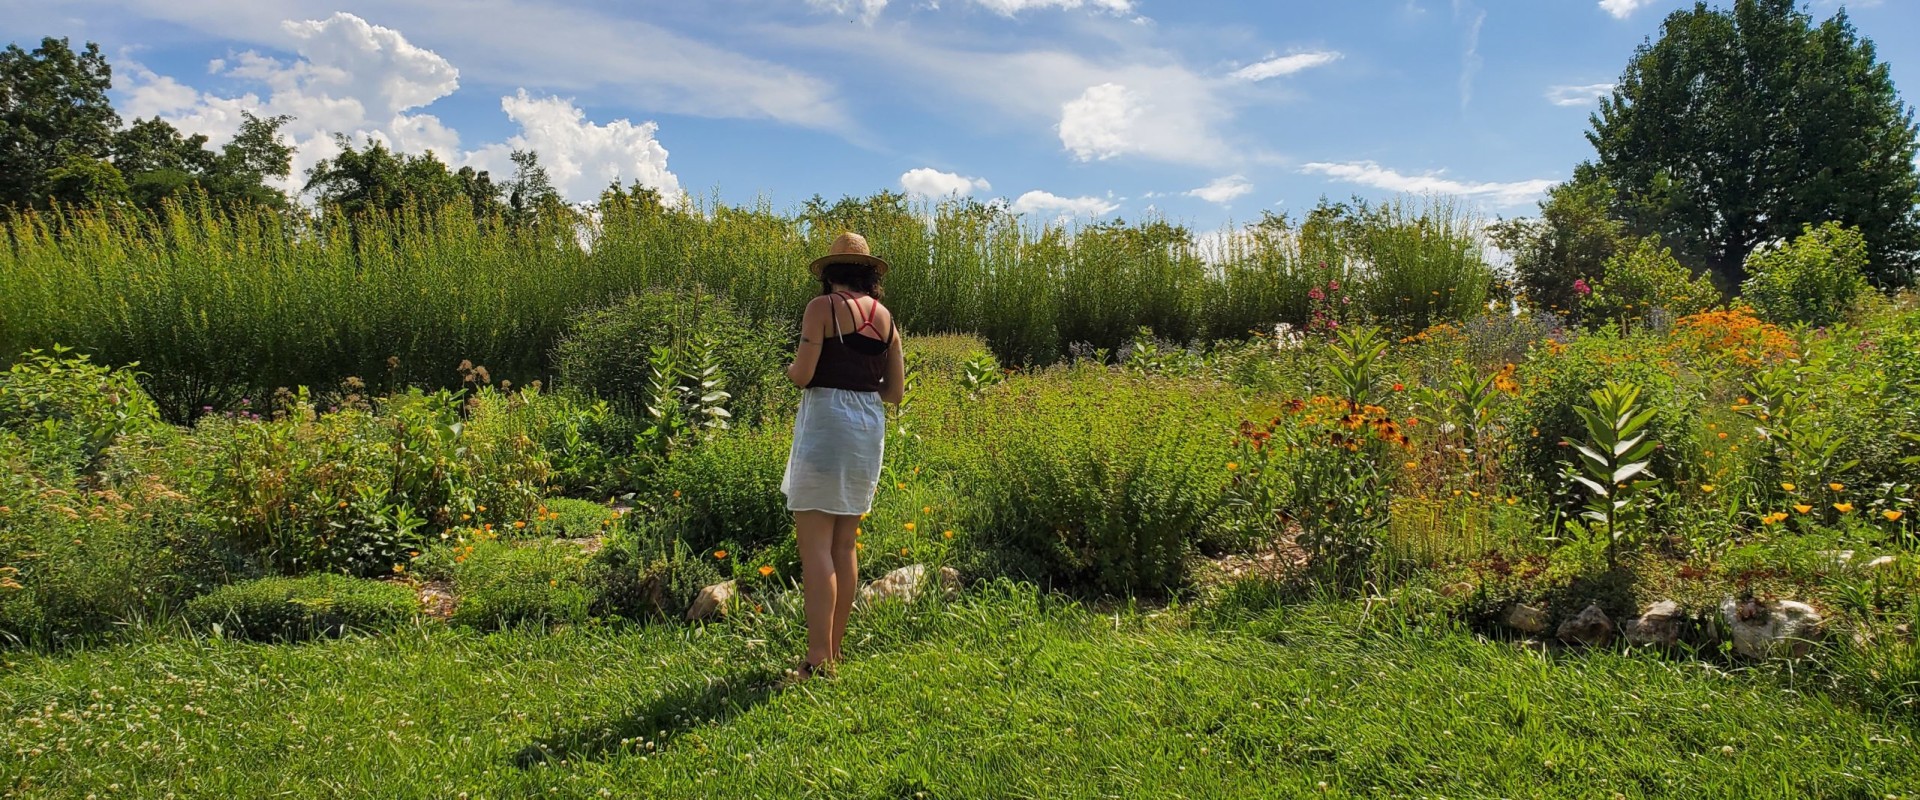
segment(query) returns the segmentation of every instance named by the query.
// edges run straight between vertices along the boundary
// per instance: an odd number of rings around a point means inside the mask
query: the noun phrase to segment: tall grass
[[[551,349],[570,314],[640,288],[705,286],[727,297],[755,323],[787,327],[818,287],[803,268],[841,228],[859,229],[894,266],[887,286],[902,329],[917,333],[978,332],[1008,364],[1049,364],[1076,342],[1115,350],[1144,325],[1173,340],[1237,338],[1279,322],[1304,323],[1308,288],[1334,276],[1356,284],[1376,318],[1410,326],[1470,314],[1483,301],[1492,276],[1478,250],[1477,222],[1444,200],[1400,201],[1347,214],[1337,224],[1281,226],[1225,236],[1217,254],[1202,254],[1185,230],[1160,221],[1083,226],[1035,225],[995,207],[970,202],[912,206],[874,201],[832,218],[776,212],[768,203],[734,207],[713,199],[680,209],[609,203],[579,227],[516,228],[476,220],[462,207],[431,216],[410,210],[358,219],[286,217],[267,211],[230,215],[174,207],[154,216],[126,212],[23,215],[0,223],[0,364],[31,348],[64,343],[116,366],[138,361],[156,398],[175,419],[284,386],[328,387],[351,375],[373,385],[458,386],[462,359],[486,366],[494,377],[522,383],[551,377]]]

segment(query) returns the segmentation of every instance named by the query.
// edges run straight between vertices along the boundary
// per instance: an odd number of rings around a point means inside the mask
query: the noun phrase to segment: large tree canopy
[[[51,173],[62,169],[70,190],[78,172],[104,178],[104,172],[73,159],[97,161],[107,155],[119,118],[105,95],[111,84],[111,69],[96,44],[75,52],[66,39],[47,38],[31,53],[13,44],[0,51],[0,207],[44,205],[49,199]]]
[[[1835,221],[1861,229],[1871,246],[1875,279],[1884,285],[1909,281],[1920,244],[1920,213],[1916,213],[1916,129],[1911,109],[1901,103],[1886,65],[1878,61],[1872,43],[1859,37],[1843,11],[1818,25],[1791,0],[1734,0],[1731,9],[1710,9],[1704,2],[1668,17],[1658,40],[1640,46],[1610,98],[1603,98],[1588,136],[1598,153],[1597,172],[1616,189],[1617,210],[1638,233],[1657,233],[1690,265],[1711,270],[1726,290],[1745,279],[1744,260],[1759,244],[1794,237],[1805,224]]]

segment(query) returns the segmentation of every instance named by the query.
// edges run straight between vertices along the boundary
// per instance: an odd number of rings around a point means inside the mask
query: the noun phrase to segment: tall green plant
[[[1645,429],[1657,411],[1638,406],[1640,390],[1631,384],[1611,382],[1589,394],[1592,406],[1575,407],[1585,425],[1585,439],[1570,443],[1580,457],[1580,463],[1566,465],[1566,476],[1590,494],[1581,516],[1589,522],[1589,529],[1607,537],[1605,548],[1609,567],[1617,566],[1620,543],[1628,538],[1630,523],[1634,516],[1635,493],[1654,484],[1648,471],[1657,445]]]

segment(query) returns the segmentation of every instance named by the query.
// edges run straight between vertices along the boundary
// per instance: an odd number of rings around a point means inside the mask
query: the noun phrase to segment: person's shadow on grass
[[[532,742],[513,756],[514,765],[523,769],[550,762],[596,759],[615,752],[642,753],[663,751],[678,735],[699,725],[724,722],[771,699],[783,687],[764,673],[749,671],[679,688],[628,714],[555,733]]]

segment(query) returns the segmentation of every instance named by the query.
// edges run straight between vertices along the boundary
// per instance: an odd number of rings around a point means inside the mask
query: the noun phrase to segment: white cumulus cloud
[[[282,130],[283,138],[296,148],[293,177],[283,186],[296,191],[304,185],[306,169],[339,152],[332,134],[341,133],[357,141],[379,141],[400,152],[432,152],[452,167],[471,166],[492,170],[502,179],[512,168],[508,155],[512,149],[536,149],[561,193],[575,200],[591,199],[612,180],[638,181],[672,198],[679,196],[679,181],[666,167],[666,151],[656,139],[657,125],[619,120],[602,126],[586,120],[583,112],[564,99],[531,97],[523,90],[502,100],[502,108],[521,132],[507,141],[463,151],[459,133],[436,116],[416,111],[457,90],[460,71],[437,53],[411,44],[399,31],[371,24],[353,14],[337,13],[324,20],[288,21],[282,25],[300,58],[288,61],[249,51],[210,64],[211,71],[225,78],[257,84],[264,89],[235,96],[208,94],[134,64],[124,107],[134,116],[160,116],[188,133],[204,133],[218,145],[238,130],[244,112],[260,116],[287,115],[293,118]]]
[[[1063,145],[1081,161],[1110,159],[1135,148],[1135,124],[1145,111],[1138,96],[1122,84],[1106,83],[1088,88],[1079,98],[1063,103],[1058,130]]]
[[[584,111],[562,97],[535,98],[524,89],[502,99],[502,109],[522,130],[506,142],[489,146],[468,155],[466,161],[503,177],[511,173],[510,153],[514,150],[535,150],[557,189],[566,197],[576,200],[591,199],[614,182],[626,186],[636,182],[660,192],[671,203],[681,196],[680,180],[667,167],[668,152],[657,139],[658,124],[651,121],[636,124],[624,118],[602,125],[587,120]]]
[[[858,12],[863,23],[870,25],[877,19],[888,4],[890,0],[807,0],[809,5],[822,12],[843,15]]]
[[[1440,171],[1409,176],[1370,161],[1337,163],[1317,162],[1302,165],[1301,171],[1310,174],[1320,174],[1336,180],[1389,191],[1411,193],[1438,193],[1485,200],[1495,206],[1504,207],[1518,206],[1537,199],[1557,182],[1546,179],[1511,182],[1465,182],[1446,177]]]
[[[1641,8],[1651,5],[1655,0],[1599,0],[1599,7],[1618,19],[1626,19]]]
[[[1550,87],[1546,94],[1548,101],[1557,106],[1570,107],[1586,106],[1592,104],[1597,98],[1609,96],[1615,88],[1615,84],[1608,83],[1585,85],[1557,85]]]
[[[1135,5],[1131,0],[974,0],[977,4],[1004,16],[1012,17],[1022,12],[1035,9],[1054,8],[1071,10],[1086,7],[1118,14],[1130,13]]]
[[[1237,174],[1217,179],[1205,186],[1188,191],[1183,194],[1219,204],[1224,204],[1253,191],[1254,187],[1252,183],[1242,176]]]
[[[1105,215],[1118,208],[1117,204],[1099,197],[1082,197],[1070,198],[1058,196],[1046,191],[1034,190],[1023,194],[1013,202],[1010,208],[1016,214],[1037,214],[1056,213],[1066,216],[1086,216],[1097,217]]]
[[[967,196],[976,191],[991,191],[991,186],[985,179],[967,177],[952,173],[943,172],[930,168],[917,168],[906,172],[900,178],[900,184],[910,196],[925,199],[938,199],[957,196]]]
[[[1233,77],[1249,81],[1258,81],[1292,74],[1309,69],[1334,63],[1343,57],[1341,53],[1330,51],[1299,53],[1271,58],[1245,67],[1232,73]]]

